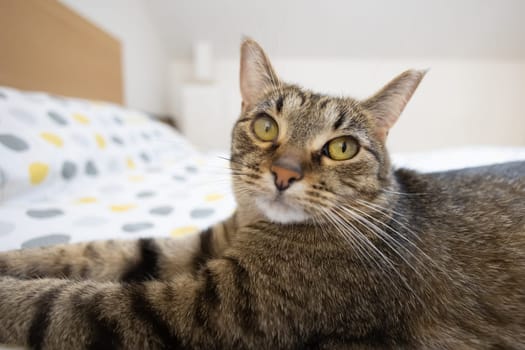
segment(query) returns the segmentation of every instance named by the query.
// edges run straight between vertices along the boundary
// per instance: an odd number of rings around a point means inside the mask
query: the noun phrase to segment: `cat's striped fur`
[[[384,145],[386,135],[422,78],[423,72],[409,71],[396,78],[376,95],[365,101],[319,95],[279,81],[261,48],[249,39],[242,45],[241,76],[243,111],[234,128],[231,165],[234,188],[239,207],[233,217],[185,240],[153,239],[83,243],[0,253],[0,343],[25,345],[35,349],[525,349],[525,162],[425,175],[405,170],[392,171]],[[278,159],[298,159],[304,175],[276,198],[267,196],[276,192],[268,167]],[[322,145],[333,137],[349,134],[359,140],[360,150],[350,161],[334,162],[321,153]],[[279,138],[270,144],[258,141],[251,130],[253,117],[263,113],[273,116],[280,127]]]

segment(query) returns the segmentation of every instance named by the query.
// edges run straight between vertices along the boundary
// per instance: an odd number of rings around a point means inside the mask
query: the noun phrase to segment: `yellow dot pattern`
[[[135,164],[132,158],[128,157],[126,161],[127,167],[130,169],[135,169]]]
[[[44,140],[55,146],[59,148],[62,148],[64,143],[62,139],[57,135],[52,133],[46,132],[42,132],[40,135]]]
[[[98,134],[95,135],[96,142],[99,148],[101,149],[105,149],[106,147],[106,141],[102,135]]]
[[[117,205],[112,205],[110,208],[111,211],[116,212],[125,212],[135,208],[137,206],[134,204],[119,204]]]
[[[86,204],[93,203],[97,202],[97,198],[93,197],[81,197],[76,200],[76,203],[81,204]]]
[[[49,171],[49,167],[47,164],[38,162],[34,162],[29,165],[29,175],[30,183],[33,185],[37,185],[44,181],[45,180],[47,176]]]
[[[144,176],[140,175],[133,175],[128,177],[129,181],[134,182],[142,182],[144,180]]]
[[[81,124],[82,124],[86,125],[90,123],[90,122],[89,118],[84,115],[79,113],[76,113],[72,115],[72,118]]]
[[[213,202],[221,200],[225,197],[223,194],[215,193],[210,194],[205,196],[205,201],[208,202]]]
[[[200,229],[196,226],[184,226],[173,229],[170,233],[170,235],[174,237],[178,237],[191,234],[197,233],[199,230]]]

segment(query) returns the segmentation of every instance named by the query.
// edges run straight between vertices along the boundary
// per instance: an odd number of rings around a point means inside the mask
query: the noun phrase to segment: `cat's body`
[[[89,243],[0,253],[0,340],[41,349],[380,349],[525,349],[525,162],[428,174],[391,169],[384,147],[385,136],[423,75],[413,71],[399,77],[372,98],[361,103],[350,99],[333,99],[279,83],[263,52],[250,40],[243,45],[241,84],[244,107],[233,133],[232,166],[234,189],[240,207],[232,218],[182,242],[168,239]]]

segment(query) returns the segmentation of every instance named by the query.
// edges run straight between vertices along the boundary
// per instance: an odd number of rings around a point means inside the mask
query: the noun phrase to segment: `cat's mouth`
[[[304,221],[308,219],[308,215],[300,205],[292,202],[284,195],[278,193],[273,196],[258,196],[255,201],[257,206],[261,211],[270,221],[284,224],[300,222]]]

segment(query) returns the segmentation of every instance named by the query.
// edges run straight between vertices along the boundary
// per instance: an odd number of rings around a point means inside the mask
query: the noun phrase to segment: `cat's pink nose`
[[[275,185],[279,191],[283,191],[287,189],[294,182],[302,179],[303,175],[301,168],[298,166],[279,164],[272,164],[270,168],[271,173],[273,174],[274,178]]]

